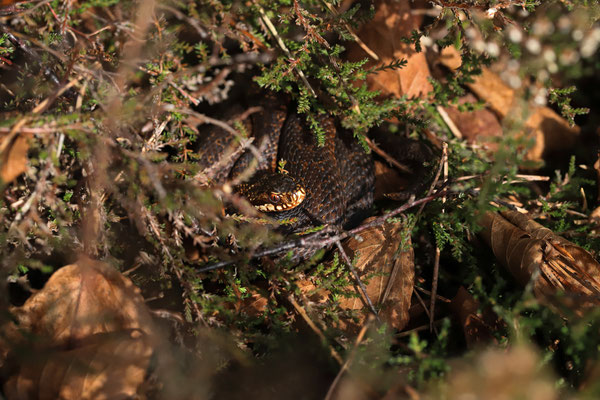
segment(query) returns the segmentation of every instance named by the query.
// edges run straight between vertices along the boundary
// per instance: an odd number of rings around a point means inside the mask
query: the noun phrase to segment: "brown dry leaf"
[[[599,152],[597,161],[595,162],[594,167],[596,171],[597,175],[598,196],[597,198],[599,202],[600,200],[600,152]]]
[[[52,275],[42,290],[34,295],[21,307],[11,310],[19,322],[19,326],[28,330],[53,345],[61,345],[70,341],[83,339],[94,334],[132,329],[138,329],[148,334],[154,330],[151,317],[137,287],[119,272],[106,264],[83,257],[77,263],[62,267]]]
[[[19,134],[14,135],[7,135],[4,137],[0,137],[0,177],[4,183],[8,183],[12,181],[27,169],[27,154],[29,147],[28,138]]]
[[[387,65],[396,60],[407,59],[407,65],[401,69],[381,71],[376,74],[370,74],[367,78],[367,83],[370,89],[380,91],[383,96],[387,97],[391,96],[398,97],[405,95],[409,97],[418,97],[426,95],[432,88],[429,81],[430,73],[424,52],[418,53],[414,50],[414,46],[402,42],[401,38],[410,36],[412,30],[418,29],[422,18],[411,13],[410,1],[376,1],[376,12],[374,18],[360,29],[358,36],[364,41],[366,45],[378,55],[381,60],[377,63],[371,62],[367,64],[367,68]],[[353,60],[365,59],[367,55],[357,43],[348,44],[348,59]]]
[[[264,295],[254,290],[250,290],[251,296],[244,299],[243,304],[241,308],[246,314],[256,317],[262,314],[267,310],[268,300]]]
[[[46,351],[43,355],[26,359],[21,366],[19,373],[8,379],[4,386],[4,392],[8,400],[97,399],[97,400],[128,399],[134,397],[141,382],[143,382],[152,352],[152,347],[148,336],[139,331],[123,331],[115,333],[104,333],[88,337],[73,350]]]
[[[459,320],[462,327],[466,342],[468,347],[472,348],[478,345],[485,345],[491,343],[498,344],[493,334],[503,323],[499,318],[491,309],[487,309],[480,312],[478,311],[480,307],[479,303],[465,288],[461,286],[455,297],[451,300],[450,307],[455,317]]]
[[[498,259],[523,286],[527,285],[534,278],[533,289],[537,297],[541,299],[549,298],[559,290],[564,292],[574,299],[579,297],[582,302],[569,304],[579,314],[582,308],[600,304],[600,265],[591,254],[539,224],[524,214],[514,211],[504,211],[496,213],[486,212],[479,222],[483,228],[482,235]]]
[[[406,324],[409,318],[408,311],[410,307],[414,283],[414,256],[410,236],[406,234],[402,223],[393,223],[371,228],[360,233],[361,241],[354,237],[349,239],[344,243],[344,247],[351,259],[356,259],[355,267],[362,280],[369,279],[366,284],[367,292],[371,300],[380,310],[380,318],[390,326],[400,331]],[[363,310],[363,319],[359,322],[361,326],[369,312],[365,302],[361,297],[341,300],[340,307],[348,309]],[[401,244],[405,250],[398,252]]]
[[[537,161],[541,160],[545,152],[563,151],[567,147],[573,146],[580,131],[578,127],[571,127],[567,121],[550,108],[527,104],[530,109],[530,116],[525,122],[524,134],[534,139],[534,145],[529,151],[527,156],[529,160]],[[502,119],[516,115],[522,115],[523,104],[517,91],[508,86],[498,75],[487,68],[482,68],[482,74],[475,77],[473,82],[468,84],[469,87],[478,98],[487,102],[490,108],[494,112]],[[460,66],[458,52],[454,47],[446,47],[439,59],[442,64],[451,69],[455,69]]]
[[[596,223],[595,224],[600,226],[600,207],[598,207],[592,211],[590,215],[590,219],[592,223]]]
[[[14,351],[13,357],[22,358],[21,370],[8,381],[5,389],[16,395],[10,399],[29,398],[60,398],[64,399],[97,398],[114,398],[117,393],[134,393],[142,382],[152,348],[149,343],[155,341],[156,329],[138,288],[128,279],[107,264],[82,257],[76,264],[65,266],[55,272],[41,290],[28,299],[22,307],[11,308],[11,313],[18,323],[4,325],[2,335],[6,341],[0,348],[5,357],[11,349],[26,348],[35,354],[31,362],[18,351]],[[31,391],[38,393],[39,397],[20,396]],[[104,389],[111,389],[101,397],[99,393]],[[95,338],[112,338],[104,340],[97,342]],[[101,336],[109,333],[117,336]],[[115,357],[116,352],[123,357]],[[47,393],[61,395],[56,397]],[[81,371],[74,367],[81,366]]]
[[[445,107],[445,110],[450,118],[454,123],[468,143],[472,144],[476,142],[493,151],[497,148],[497,145],[488,139],[502,136],[502,127],[495,114],[485,108],[472,111],[468,111],[460,112],[457,106]],[[471,93],[459,99],[459,104],[470,103],[474,103],[478,100]]]

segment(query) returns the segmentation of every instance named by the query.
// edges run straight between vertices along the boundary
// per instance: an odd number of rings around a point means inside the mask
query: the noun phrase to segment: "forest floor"
[[[82,0],[0,1],[0,268],[4,288],[0,316],[0,397],[8,399],[393,399],[594,399],[600,397],[600,90],[600,4],[595,1],[476,0],[354,1]],[[374,200],[367,218],[343,229],[314,222],[291,234],[282,234],[281,223],[260,213],[234,189],[256,172],[254,163],[235,179],[228,174],[233,158],[248,150],[259,156],[258,135],[251,121],[266,110],[259,100],[275,94],[287,102],[287,112],[299,114],[318,142],[325,142],[324,115],[352,136],[373,159],[375,179]],[[217,130],[229,138],[225,154],[214,163],[206,140]]]

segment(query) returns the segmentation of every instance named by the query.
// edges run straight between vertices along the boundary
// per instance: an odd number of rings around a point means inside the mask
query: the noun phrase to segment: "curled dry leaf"
[[[419,97],[425,95],[433,88],[428,80],[430,73],[425,54],[416,52],[414,46],[403,42],[402,38],[410,37],[412,30],[418,29],[422,18],[412,13],[410,2],[385,0],[376,2],[376,12],[374,18],[362,27],[358,34],[365,44],[378,55],[381,60],[377,63],[370,62],[366,67],[375,67],[387,65],[397,60],[406,59],[408,64],[400,69],[380,71],[367,77],[367,83],[370,89],[380,91],[383,96],[400,97],[404,95],[408,97]],[[352,60],[360,60],[368,56],[357,43],[348,44],[348,58]]]
[[[27,153],[29,146],[27,138],[19,134],[10,134],[0,138],[0,177],[4,183],[9,183],[17,177],[27,169]]]
[[[380,318],[390,326],[399,330],[405,326],[409,318],[408,311],[410,307],[414,283],[414,255],[410,238],[401,223],[387,223],[381,226],[377,226],[360,233],[360,238],[354,237],[350,238],[344,243],[344,247],[351,259],[356,260],[355,267],[361,278],[366,281],[367,294],[379,310]],[[361,326],[369,312],[369,308],[365,306],[366,302],[361,298],[342,299],[340,306],[347,309],[362,310],[364,315],[360,322]]]
[[[474,77],[474,82],[466,84],[479,99],[484,100],[492,111],[502,119],[511,117],[515,115],[521,116],[523,107],[528,106],[531,113],[525,123],[525,135],[534,139],[534,146],[528,150],[527,158],[536,161],[542,160],[544,153],[549,152],[561,151],[568,147],[573,146],[579,133],[579,127],[571,127],[567,121],[547,106],[525,105],[520,101],[521,97],[517,91],[506,84],[498,75],[488,68],[483,67],[481,75]],[[460,64],[460,55],[454,47],[445,47],[439,59],[442,64],[451,69],[456,69]]]
[[[486,212],[479,222],[483,228],[482,235],[484,239],[490,246],[498,259],[521,284],[525,286],[532,280],[534,292],[538,298],[545,299],[559,291],[563,291],[573,299],[579,298],[583,301],[571,305],[578,313],[585,307],[600,304],[600,265],[591,254],[580,247],[561,237],[534,221],[526,215],[515,211],[505,211],[496,213]]]
[[[12,351],[12,358],[20,359],[18,372],[8,380],[5,389],[16,395],[8,399],[60,398],[64,399],[103,398],[98,394],[101,387],[111,387],[104,398],[120,398],[111,395],[118,393],[135,393],[138,386],[142,383],[152,350],[150,343],[154,341],[156,329],[137,287],[115,269],[103,263],[83,258],[76,263],[62,267],[52,275],[42,290],[32,296],[23,306],[10,309],[17,322],[3,327],[3,336],[7,342],[2,343],[2,354],[7,355],[10,349],[27,349],[28,352]],[[23,397],[20,393],[38,393],[38,397]],[[48,397],[47,392],[61,395]],[[115,358],[117,351],[121,356]]]

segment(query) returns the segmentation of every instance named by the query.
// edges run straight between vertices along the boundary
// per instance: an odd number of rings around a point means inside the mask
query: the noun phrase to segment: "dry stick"
[[[436,109],[450,130],[456,138],[461,139],[464,137],[462,133],[458,128],[444,109],[443,107],[437,105]]]
[[[330,400],[334,393],[334,391],[337,386],[343,375],[348,369],[355,357],[358,347],[362,341],[373,319],[371,316],[363,326],[356,339],[351,353],[336,376],[334,380],[330,386],[328,391],[324,400]]]
[[[288,49],[279,35],[275,27],[264,11],[264,9],[259,5],[257,5],[258,10],[261,17],[267,28],[276,41],[278,45],[291,62],[293,59],[292,55]],[[303,82],[306,86],[310,92],[312,96],[316,98],[317,96],[315,92],[308,81],[302,70],[297,67],[297,65],[294,65],[294,68]]]
[[[452,300],[438,294],[437,293],[436,297],[438,300],[446,303],[451,303]],[[429,291],[421,287],[417,286],[414,288],[429,296],[431,296],[431,291]]]
[[[369,222],[349,231],[345,231],[339,234],[323,240],[321,232],[316,233],[303,238],[297,239],[260,252],[255,253],[251,258],[258,258],[264,256],[277,254],[292,249],[300,247],[318,249],[323,248],[373,227],[381,225],[388,219],[393,217],[413,207],[427,203],[448,193],[448,191],[444,190],[417,200],[411,201]],[[197,272],[205,272],[232,265],[240,260],[229,260],[220,262],[198,269]]]
[[[339,240],[335,242],[335,243],[343,259],[352,273],[354,277],[356,282],[360,289],[370,310],[377,319],[378,322],[381,322],[379,318],[378,313],[367,292],[366,288],[348,256],[342,246]]]
[[[287,298],[296,310],[309,326],[319,337],[324,343],[327,343],[326,337],[323,333],[310,318],[307,313],[305,309],[294,299],[292,295]],[[344,363],[342,358],[333,347],[329,346],[330,351],[333,358],[341,365]]]
[[[66,85],[60,86],[56,93],[51,94],[50,96],[46,98],[35,107],[32,112],[37,114],[41,113],[50,107],[55,100],[63,94],[70,93],[69,97],[74,99],[74,92],[72,92],[72,87],[76,85],[79,82],[80,78],[76,78],[78,79],[73,79],[69,81]]]
[[[380,59],[377,54],[366,45],[354,31],[347,22],[344,21],[343,24],[353,38],[366,53],[372,58],[377,61],[381,60]],[[338,17],[339,15],[338,11],[330,4],[323,0],[322,2],[330,11],[334,16]]]
[[[365,140],[369,147],[377,154],[383,158],[389,163],[405,173],[413,173],[412,169],[400,163],[394,158],[384,151],[376,144],[372,140],[365,136]]]
[[[409,336],[414,333],[421,331],[423,331],[429,328],[430,330],[430,325],[424,325],[405,331],[398,333],[395,337],[397,338]],[[434,321],[434,325],[437,329],[437,325],[440,325],[444,320],[444,318]]]
[[[299,239],[301,240],[288,242],[270,249],[259,252],[253,254],[252,258],[258,258],[262,257],[276,254],[293,249],[299,247],[303,247],[304,241],[303,239]],[[217,269],[227,266],[231,265],[237,261],[230,260],[228,261],[223,261],[201,268],[196,271],[199,273],[206,272]]]
[[[165,10],[173,14],[179,20],[183,21],[195,29],[202,39],[206,39],[208,36],[208,34],[204,28],[200,24],[198,19],[189,17],[180,11],[175,8],[165,4],[162,2],[157,3],[157,8]]]
[[[429,318],[429,322],[430,332],[434,331],[435,327],[433,323],[435,316],[435,312],[436,296],[437,292],[439,275],[440,255],[440,249],[436,243],[435,258],[433,271],[432,282],[432,289],[431,291],[432,295],[430,299]]]
[[[227,123],[217,119],[212,118],[200,113],[189,110],[180,109],[176,108],[171,105],[164,105],[163,108],[166,111],[176,111],[183,114],[193,115],[192,116],[198,119],[202,122],[217,126],[223,129],[235,137],[240,140],[245,139],[238,131],[233,128]],[[254,146],[248,143],[248,148],[259,162],[263,162],[264,158],[259,150]]]
[[[416,290],[412,292],[416,295],[417,299],[422,307],[428,318],[431,319],[428,308],[423,299]]]
[[[436,242],[436,249],[434,266],[432,280],[432,286],[430,302],[430,332],[435,330],[437,335],[437,329],[434,324],[435,314],[435,308],[439,274],[439,268],[441,252]],[[441,165],[443,166],[444,178],[444,183],[448,183],[448,146],[445,141],[442,145],[442,156]],[[446,199],[446,196],[442,196],[442,203],[445,203]],[[446,209],[442,208],[442,213],[444,213]]]
[[[45,77],[53,83],[57,87],[61,87],[61,81],[52,70],[44,65],[41,59],[36,52],[29,48],[29,46],[20,39],[6,29],[4,25],[0,23],[0,33],[4,34],[13,45],[25,54],[29,61],[37,65],[42,71]],[[76,94],[72,91],[70,85],[68,88],[64,88],[61,93],[56,95],[57,97],[61,94],[65,93],[70,98],[74,98]],[[56,56],[54,52],[51,53]]]

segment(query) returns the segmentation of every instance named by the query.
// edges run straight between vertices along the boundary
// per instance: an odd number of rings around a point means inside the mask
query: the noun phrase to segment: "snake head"
[[[236,191],[243,196],[258,210],[262,212],[277,212],[290,210],[300,205],[304,200],[306,196],[306,191],[302,185],[289,175],[264,171],[258,171],[252,179],[252,180],[236,187]]]

